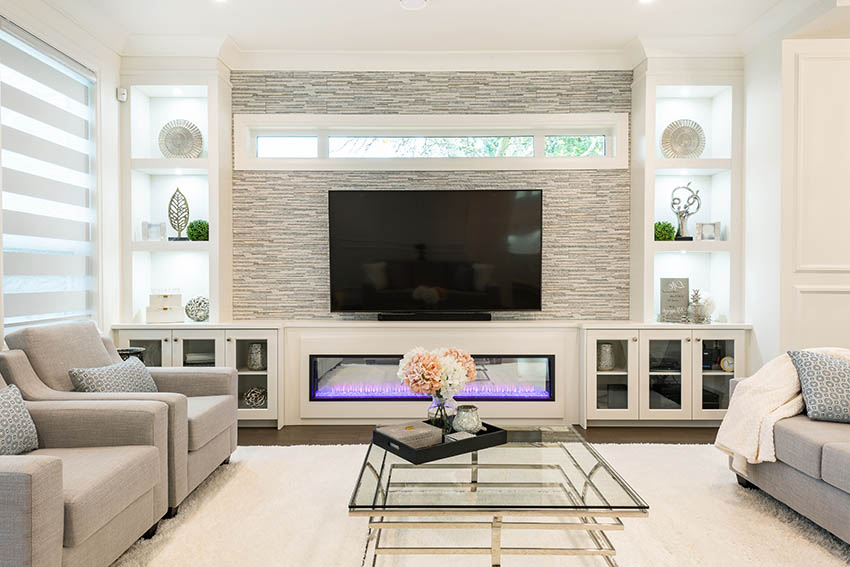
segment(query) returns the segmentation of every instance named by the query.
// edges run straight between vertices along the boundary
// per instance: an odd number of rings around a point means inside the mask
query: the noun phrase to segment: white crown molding
[[[835,8],[837,1],[839,6],[843,1],[850,5],[849,0],[782,0],[757,20],[738,34],[738,41],[742,52],[748,53],[768,40],[780,40],[820,16]]]
[[[533,70],[626,70],[633,68],[626,56],[621,50],[576,51],[344,51],[242,51],[231,41],[226,44],[222,53],[224,62],[232,69],[246,70],[333,71],[500,71]]]
[[[152,35],[145,35],[133,34],[127,37],[122,54],[126,57],[143,57],[156,56],[167,57],[171,56],[192,57],[218,57],[226,36]]]

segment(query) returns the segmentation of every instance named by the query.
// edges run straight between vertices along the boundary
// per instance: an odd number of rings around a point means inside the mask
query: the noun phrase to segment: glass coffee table
[[[369,529],[363,563],[375,566],[379,555],[489,555],[493,566],[499,566],[503,555],[597,556],[603,565],[616,566],[615,550],[605,532],[625,529],[621,518],[647,518],[649,507],[611,466],[570,426],[527,428],[508,428],[508,444],[420,465],[414,465],[373,444],[369,447],[349,504],[349,515],[369,517]],[[405,531],[411,537],[420,530],[457,530],[457,534],[472,534],[486,529],[489,533],[489,546],[434,546],[430,537],[426,541],[431,546],[387,545],[381,534],[388,530]],[[503,533],[509,530],[571,532],[570,542],[581,538],[581,545],[560,545],[506,546],[502,544]]]

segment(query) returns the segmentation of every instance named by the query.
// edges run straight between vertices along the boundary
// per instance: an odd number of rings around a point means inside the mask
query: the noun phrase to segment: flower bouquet
[[[429,352],[418,346],[406,353],[400,362],[397,375],[414,393],[431,395],[433,400],[428,412],[429,420],[431,424],[442,428],[445,433],[451,431],[452,419],[456,413],[456,406],[452,397],[462,390],[468,382],[474,380],[477,372],[474,360],[468,353],[460,349],[442,347]]]

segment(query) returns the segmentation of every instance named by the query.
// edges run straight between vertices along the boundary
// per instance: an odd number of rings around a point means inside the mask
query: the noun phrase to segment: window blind
[[[93,238],[95,218],[94,195],[96,180],[94,173],[95,144],[94,137],[94,73],[7,20],[0,18],[0,165],[2,176],[3,304],[4,327],[9,328],[60,321],[90,318],[94,313],[96,287],[95,274],[96,247]]]

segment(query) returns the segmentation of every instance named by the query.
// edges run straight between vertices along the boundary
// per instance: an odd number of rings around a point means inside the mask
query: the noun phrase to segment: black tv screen
[[[330,283],[332,311],[360,311],[385,312],[541,310],[542,191],[537,190],[447,190],[429,191],[409,190],[353,191],[329,191]]]

